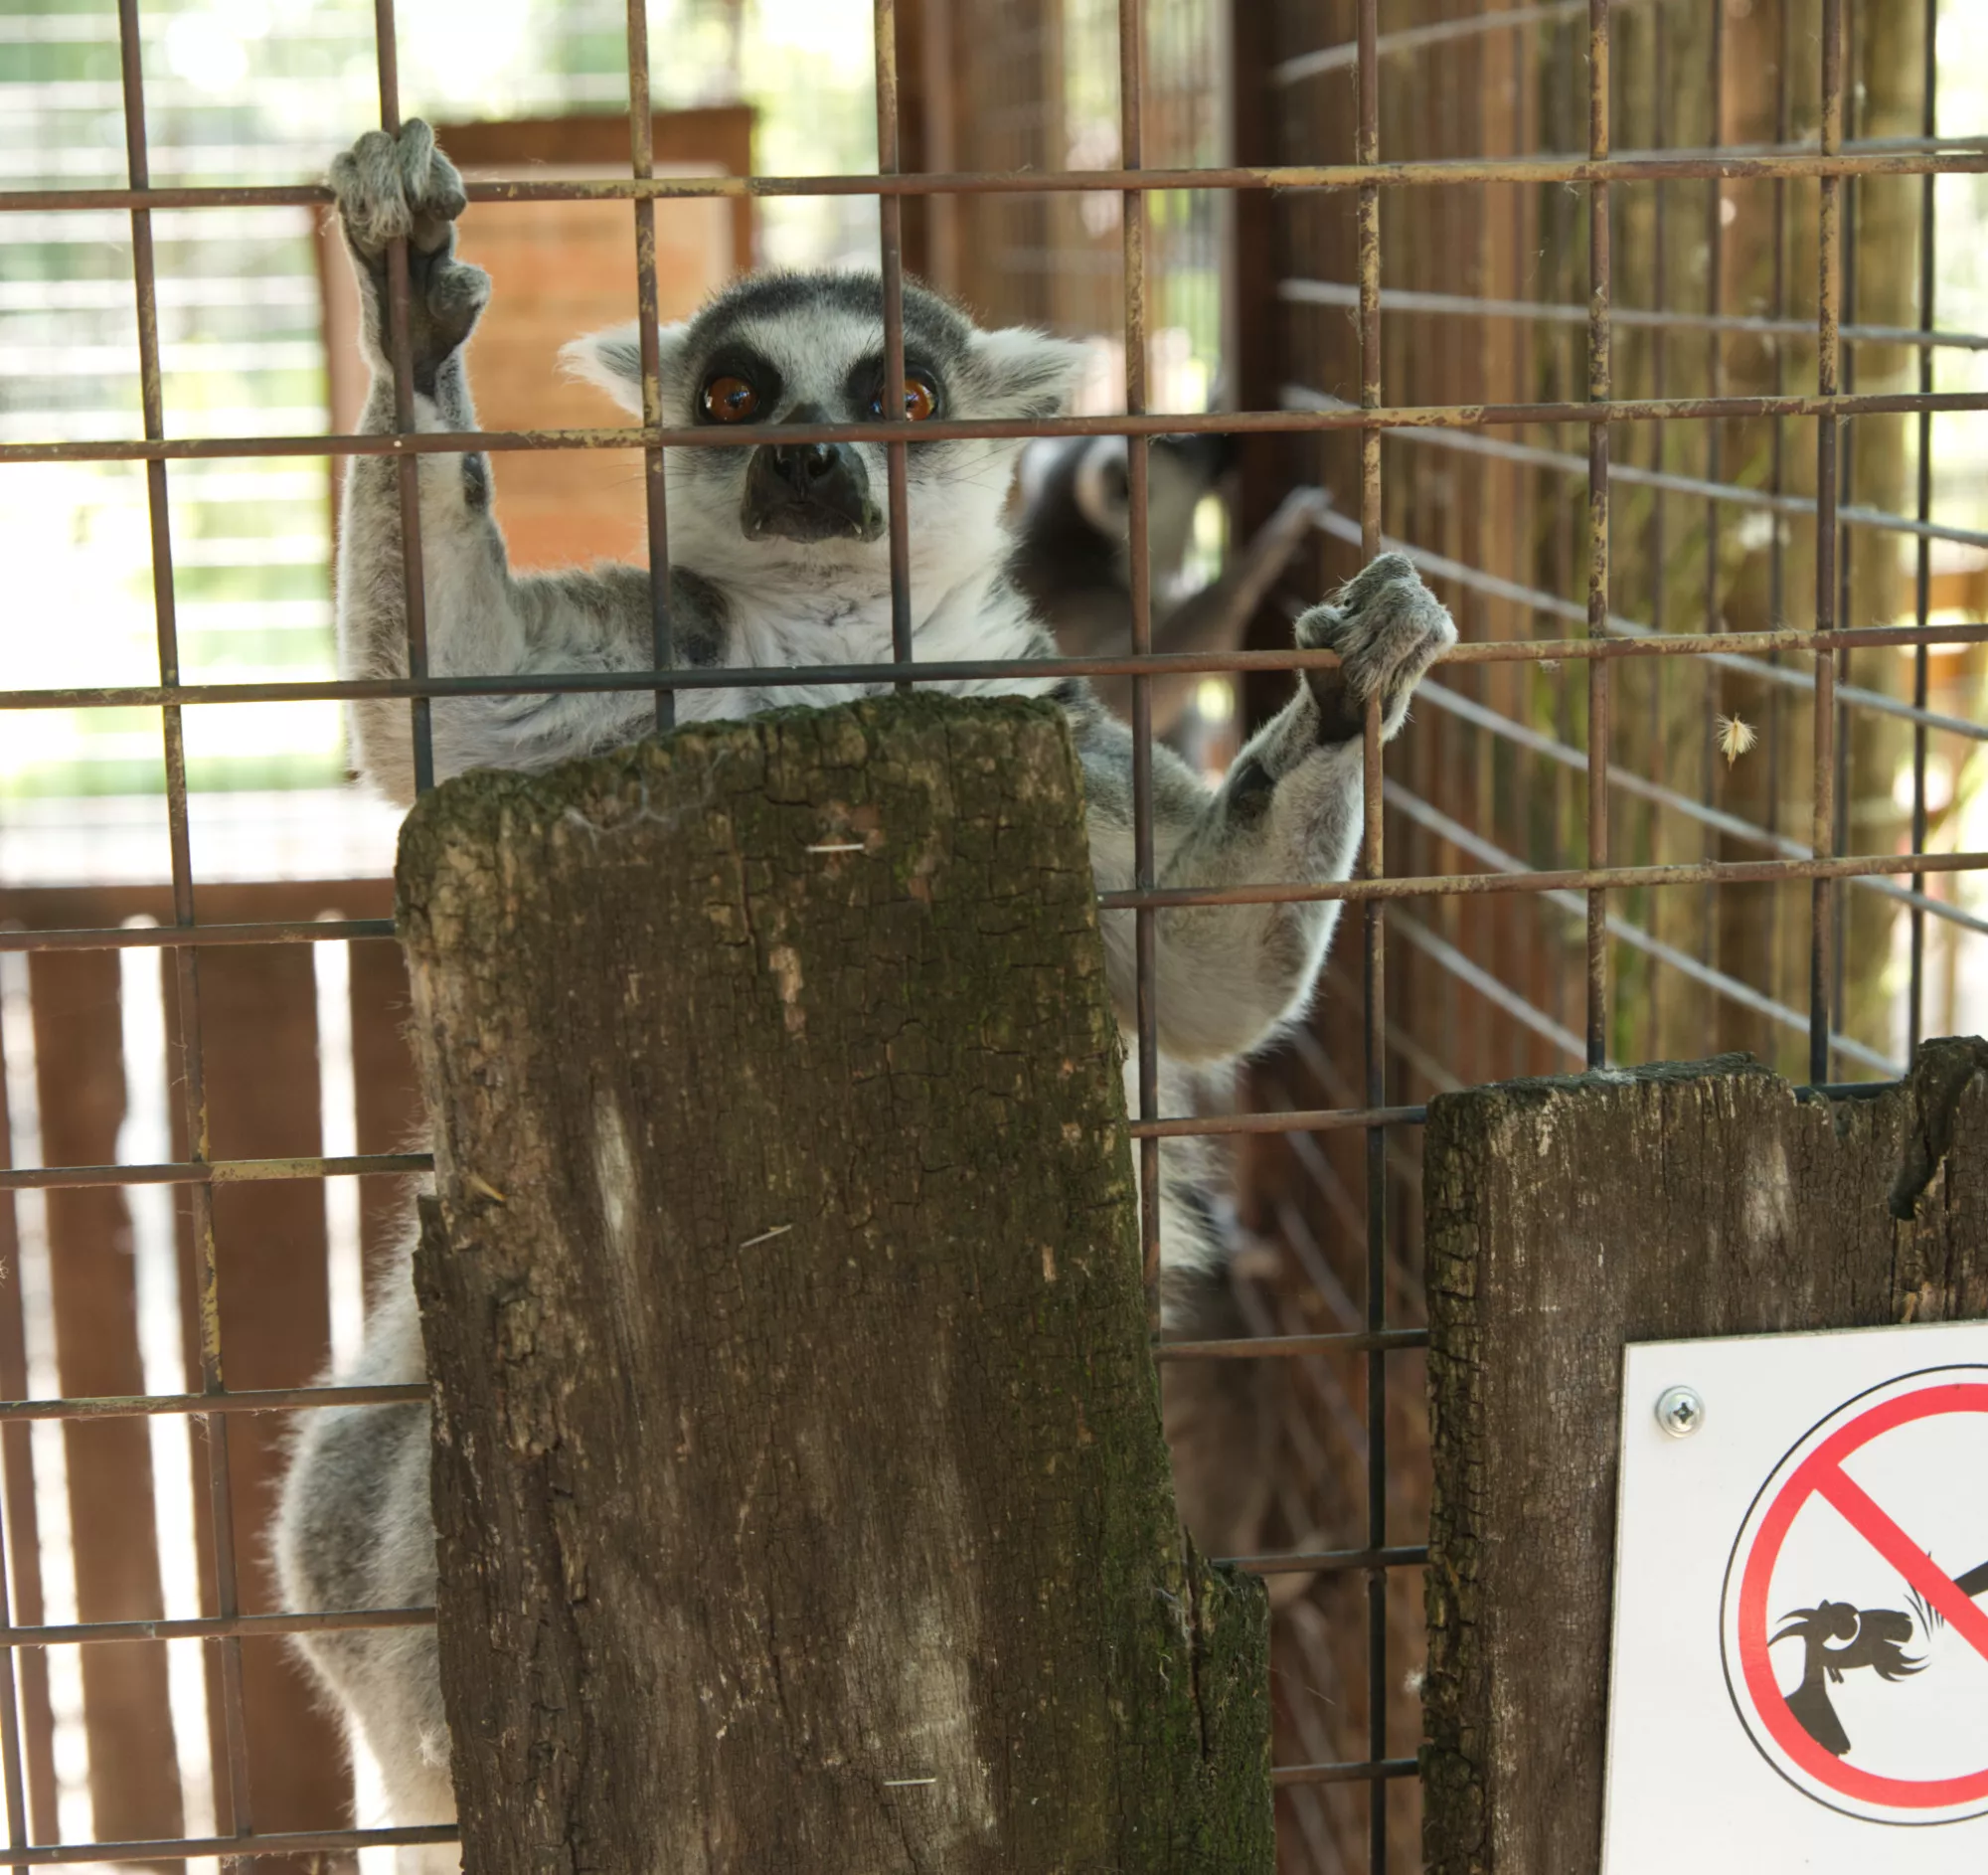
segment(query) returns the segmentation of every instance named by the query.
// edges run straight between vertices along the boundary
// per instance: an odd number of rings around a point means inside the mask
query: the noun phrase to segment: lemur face
[[[820,272],[759,275],[733,284],[690,320],[659,335],[664,424],[745,431],[767,426],[875,422],[884,415],[884,343],[881,284],[876,275]],[[713,556],[737,555],[740,573],[752,561],[888,567],[886,449],[881,443],[827,442],[671,449],[668,462],[672,547],[701,571],[723,576]],[[1038,419],[1059,413],[1081,364],[1081,348],[1022,328],[985,333],[945,299],[908,282],[905,293],[906,415],[912,425],[937,419]],[[953,540],[979,554],[1000,524],[1020,441],[917,441],[913,427],[907,459],[913,552]],[[638,333],[632,325],[580,341],[566,351],[570,367],[639,414],[641,401]]]

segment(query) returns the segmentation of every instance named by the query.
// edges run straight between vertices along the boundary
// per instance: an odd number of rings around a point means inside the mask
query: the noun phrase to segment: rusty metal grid
[[[1123,417],[923,426],[927,436],[1127,435],[1134,625],[1131,655],[1032,664],[1034,672],[1133,677],[1135,884],[1098,902],[1135,915],[1143,1247],[1149,1278],[1158,1271],[1158,1141],[1179,1134],[1364,1134],[1367,1172],[1365,1321],[1358,1330],[1171,1343],[1155,1350],[1166,1362],[1357,1353],[1366,1363],[1367,1501],[1363,1547],[1236,1557],[1254,1573],[1364,1575],[1368,1615],[1367,1758],[1278,1767],[1277,1785],[1383,1784],[1416,1774],[1412,1756],[1389,1755],[1388,1572],[1422,1566],[1426,1549],[1388,1542],[1388,1354],[1426,1345],[1426,1331],[1389,1323],[1387,1129],[1420,1122],[1421,1107],[1388,1104],[1384,941],[1389,901],[1467,894],[1578,894],[1585,908],[1584,1061],[1605,1065],[1611,892],[1802,879],[1811,883],[1806,1011],[1810,1086],[1829,1087],[1844,1043],[1830,1023],[1839,995],[1838,881],[1902,898],[1910,911],[1911,1027],[1917,1042],[1926,915],[1982,930],[1985,922],[1925,894],[1927,874],[1988,868],[1988,852],[1925,853],[1928,732],[1983,738],[1988,730],[1927,710],[1928,646],[1988,641],[1988,624],[1930,624],[1927,553],[1932,540],[1985,541],[1931,522],[1928,437],[1934,413],[1988,410],[1988,393],[1933,394],[1933,350],[1988,342],[1933,326],[1931,240],[1935,175],[1988,172],[1988,140],[1935,137],[1930,22],[1920,136],[1861,142],[1846,137],[1842,0],[1823,0],[1820,145],[1616,152],[1610,132],[1609,0],[1560,0],[1380,36],[1377,0],[1359,0],[1355,41],[1287,62],[1269,76],[1280,85],[1351,67],[1358,89],[1354,163],[1172,170],[1143,167],[1144,0],[1118,0],[1122,157],[1116,170],[900,173],[896,0],[874,0],[879,174],[802,178],[657,178],[652,174],[649,57],[643,0],[627,4],[630,177],[614,181],[498,180],[470,184],[471,201],[625,198],[632,206],[643,343],[640,428],[414,434],[405,244],[390,254],[390,331],[399,435],[171,439],[165,434],[151,218],[161,208],[326,203],[324,188],[150,188],[136,0],[118,0],[128,188],[0,192],[0,212],[86,208],[130,211],[144,436],[114,443],[0,444],[0,462],[143,460],[147,467],[159,683],[0,693],[0,710],[141,705],[161,710],[174,920],[158,929],[0,932],[0,949],[169,947],[179,1016],[173,1064],[191,1145],[185,1162],[0,1170],[0,1191],[160,1183],[188,1187],[199,1273],[200,1392],[180,1395],[0,1401],[0,1423],[168,1414],[204,1422],[214,1533],[212,1618],[0,1628],[0,1751],[12,1866],[281,1855],[451,1840],[447,1827],[257,1832],[248,1774],[240,1651],[244,1636],[432,1622],[432,1609],[244,1616],[229,1498],[228,1430],[234,1415],[424,1400],[423,1386],[229,1390],[220,1345],[212,1188],[233,1181],[399,1175],[430,1167],[426,1153],[228,1160],[209,1155],[203,1094],[199,950],[207,945],[391,938],[380,919],[203,926],[196,920],[182,712],[188,705],[380,697],[407,699],[418,786],[433,784],[428,714],[433,697],[648,689],[666,728],[679,690],[735,683],[745,672],[677,669],[670,644],[665,448],[740,445],[746,437],[664,425],[657,377],[655,200],[687,196],[874,195],[879,198],[888,379],[903,389],[903,202],[906,196],[1103,191],[1121,196],[1126,376]],[[1326,886],[1160,889],[1153,855],[1150,683],[1169,672],[1298,671],[1333,661],[1317,651],[1152,654],[1144,438],[1200,428],[1247,434],[1358,430],[1360,515],[1324,523],[1368,557],[1382,550],[1383,431],[1582,477],[1588,518],[1585,607],[1422,551],[1427,569],[1581,625],[1578,637],[1458,644],[1446,663],[1582,663],[1590,715],[1586,751],[1500,724],[1584,777],[1586,866],[1531,869],[1450,823],[1445,835],[1486,864],[1483,872],[1389,876],[1383,844],[1384,806],[1416,806],[1383,777],[1377,705],[1364,736],[1366,835],[1358,877]],[[172,459],[394,454],[400,459],[411,675],[394,681],[189,685],[180,676],[165,464]],[[440,679],[427,674],[416,479],[420,452],[642,447],[653,613],[653,668],[636,673]],[[1147,411],[1148,201],[1153,190],[1352,190],[1357,212],[1358,286],[1282,281],[1283,296],[1355,311],[1361,363],[1358,404],[1295,396],[1278,409],[1189,417]],[[1356,1099],[1329,1108],[1173,1117],[1157,1110],[1154,915],[1168,906],[1332,900],[1359,903],[1364,1071]],[[16,1648],[197,1637],[218,1649],[225,1756],[215,1781],[224,1833],[208,1839],[29,1845],[14,1660]],[[1610,771],[1606,737],[1615,662],[1652,656],[1734,662],[1811,697],[1814,751],[1810,839],[1805,848],[1655,783]],[[1739,178],[1818,181],[1818,321],[1611,311],[1609,191],[1614,183]],[[1813,629],[1659,634],[1609,611],[1609,496],[1613,481],[1815,516],[1817,593]],[[1379,70],[1382,54],[1585,13],[1589,30],[1585,155],[1389,163],[1382,158]],[[1382,191],[1546,180],[1586,191],[1591,278],[1586,308],[1476,300],[1435,308],[1382,289]],[[1390,309],[1576,322],[1586,329],[1586,396],[1558,402],[1391,408],[1380,376],[1382,316]],[[1771,396],[1612,399],[1611,326],[1654,319],[1708,329],[1798,333],[1818,344],[1815,387]],[[1815,499],[1757,490],[1709,474],[1688,478],[1610,461],[1611,426],[1736,417],[1820,418]],[[1855,253],[1844,253],[1843,192],[1855,177],[1920,177],[1920,324],[1915,330],[1855,324]],[[753,683],[845,681],[895,684],[999,673],[1002,664],[916,661],[911,636],[904,418],[861,426],[756,427],[749,440],[864,439],[887,445],[894,633],[890,664],[749,673]],[[1845,852],[1840,720],[1853,707],[1902,716],[1913,725],[1912,844],[1908,854]],[[1609,866],[1610,787],[1623,787],[1765,846],[1759,860]],[[1854,527],[1917,538],[1915,624],[1842,628],[1839,548]],[[1841,496],[1853,417],[1911,413],[1919,432],[1916,514],[1861,510]],[[1859,395],[1844,347],[1864,338],[1917,347],[1916,392]],[[1849,649],[1884,645],[1914,651],[1911,705],[1842,682]],[[380,116],[390,131],[401,124],[394,0],[375,0]],[[1585,458],[1506,441],[1489,432],[1545,423],[1586,426]],[[1389,1867],[1387,1804],[1369,1803],[1369,1871]]]

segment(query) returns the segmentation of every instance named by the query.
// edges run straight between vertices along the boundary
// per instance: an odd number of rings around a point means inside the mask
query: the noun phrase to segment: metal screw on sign
[[[1663,1431],[1673,1438],[1682,1439],[1690,1437],[1700,1429],[1705,1417],[1705,1404],[1697,1392],[1687,1386],[1673,1386],[1660,1395],[1655,1408],[1655,1416]]]

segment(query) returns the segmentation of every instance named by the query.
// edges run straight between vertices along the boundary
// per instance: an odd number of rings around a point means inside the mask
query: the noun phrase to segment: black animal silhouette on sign
[[[1828,1695],[1828,1685],[1841,1683],[1846,1671],[1869,1666],[1888,1682],[1917,1674],[1928,1662],[1904,1651],[1914,1630],[1914,1616],[1898,1610],[1859,1610],[1849,1603],[1823,1601],[1815,1608],[1792,1611],[1769,1644],[1798,1637],[1805,1644],[1804,1674],[1796,1690],[1785,1698],[1790,1712],[1816,1742],[1838,1758],[1847,1754],[1851,1743]],[[1988,1593],[1988,1561],[1952,1578],[1960,1592],[1972,1600]],[[1938,1611],[1911,1590],[1919,1631],[1929,1634],[1946,1623]]]
[[[1868,1667],[1890,1682],[1918,1673],[1927,1662],[1905,1653],[1914,1628],[1913,1616],[1898,1610],[1860,1610],[1848,1603],[1824,1601],[1815,1608],[1794,1611],[1772,1638],[1773,1642],[1799,1636],[1805,1646],[1804,1671],[1799,1687],[1785,1698],[1790,1713],[1818,1745],[1839,1758],[1850,1750],[1851,1742],[1829,1697],[1828,1685],[1841,1683],[1847,1671]]]

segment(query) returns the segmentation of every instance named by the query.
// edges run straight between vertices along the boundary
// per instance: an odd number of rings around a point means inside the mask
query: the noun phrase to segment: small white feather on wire
[[[1716,719],[1718,746],[1731,767],[1740,757],[1751,751],[1757,743],[1757,731],[1738,716],[1719,715]]]

